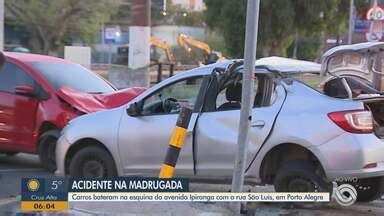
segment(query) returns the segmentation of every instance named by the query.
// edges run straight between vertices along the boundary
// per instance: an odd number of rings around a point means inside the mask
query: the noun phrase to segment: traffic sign
[[[383,35],[383,33],[381,32],[368,32],[367,34],[366,32],[366,37],[367,41],[372,42],[376,42],[381,40]]]
[[[381,7],[377,6],[375,7],[373,7],[369,9],[366,15],[367,20],[384,20],[384,11]]]
[[[359,33],[364,33],[369,32],[371,23],[372,22],[368,20],[356,19],[354,21],[354,32]]]
[[[104,30],[104,35],[105,33],[104,38],[106,43],[115,43],[118,38],[119,36],[120,38],[121,33],[120,28],[117,26],[113,26],[115,27],[106,27]]]

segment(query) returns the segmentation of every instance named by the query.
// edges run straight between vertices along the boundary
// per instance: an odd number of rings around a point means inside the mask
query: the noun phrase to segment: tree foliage
[[[152,25],[156,26],[157,25],[178,25],[193,26],[200,27],[204,25],[204,16],[203,12],[199,11],[194,11],[188,10],[182,7],[181,5],[173,4],[171,0],[167,0],[167,9],[165,15],[162,10],[160,10],[157,8],[152,7],[151,16]]]
[[[245,23],[246,13],[246,0],[226,0],[224,4],[222,0],[204,0],[207,9],[205,12],[205,19],[206,23],[209,27],[222,33],[225,42],[226,48],[227,53],[234,57],[242,57],[243,53],[244,43]]]
[[[67,40],[71,37],[75,37],[80,38],[83,42],[90,43],[95,38],[95,34],[100,28],[103,23],[109,20],[110,16],[116,11],[120,0],[100,0],[96,1],[92,0],[19,0],[5,0],[6,13],[8,13],[7,17],[11,17],[13,21],[24,27],[35,41],[31,42],[32,48],[45,54],[56,51]]]
[[[287,55],[287,49],[292,43],[296,32],[301,36],[318,38],[323,33],[340,35],[345,33],[348,22],[349,0],[324,0],[320,1],[316,0],[261,0],[259,20],[258,51],[258,56],[279,55]],[[242,57],[243,55],[245,29],[246,7],[247,0],[226,0],[225,3],[220,0],[204,0],[207,7],[205,14],[205,18],[207,25],[211,28],[219,30],[223,35],[227,50],[233,57]],[[359,10],[366,10],[367,0],[355,0],[356,6]],[[317,47],[320,43],[315,43]]]

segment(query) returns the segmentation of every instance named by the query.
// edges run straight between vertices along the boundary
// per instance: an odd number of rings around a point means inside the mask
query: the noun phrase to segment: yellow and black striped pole
[[[161,167],[159,178],[172,178],[174,174],[175,167],[179,156],[180,151],[183,147],[186,136],[189,123],[192,115],[192,111],[191,109],[186,107],[182,107],[179,114],[176,125],[175,129],[174,129],[170,140],[169,145],[166,156],[164,162]]]

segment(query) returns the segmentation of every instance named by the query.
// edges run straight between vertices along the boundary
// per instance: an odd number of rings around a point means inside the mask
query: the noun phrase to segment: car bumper
[[[360,169],[356,170],[351,170],[339,171],[341,170],[333,171],[329,171],[328,170],[327,175],[330,179],[339,180],[350,180],[354,178],[360,178],[358,179],[366,178],[382,176],[384,176],[384,162],[379,162],[381,163],[377,163],[377,167],[373,168]]]
[[[320,159],[326,175],[329,180],[334,180],[344,178],[366,178],[380,176],[384,176],[384,142],[376,137],[374,134],[358,134],[344,133],[341,135],[336,137],[321,145],[310,148]],[[373,163],[377,163],[376,167],[368,168],[364,167]]]
[[[70,144],[64,136],[61,136],[57,142],[56,151],[56,162],[57,168],[55,172],[55,175],[58,176],[64,176],[66,175],[65,168],[65,157],[70,146]]]

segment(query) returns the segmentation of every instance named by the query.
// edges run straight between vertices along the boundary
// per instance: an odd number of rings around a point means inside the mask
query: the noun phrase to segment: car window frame
[[[201,86],[200,87],[198,92],[196,101],[194,105],[193,113],[199,112],[202,104],[203,96],[204,89],[205,89],[208,83],[207,77],[208,78],[210,77],[206,75],[193,75],[195,76],[186,77],[173,81],[153,91],[149,94],[136,103],[139,104],[141,110],[143,109],[144,103],[145,100],[157,93],[165,88],[177,83],[182,82],[189,79],[196,78],[202,78]],[[180,114],[178,113],[161,113],[145,114],[139,113],[141,114],[137,117],[154,116],[171,115]]]
[[[32,80],[33,85],[32,87],[36,89],[34,90],[38,90],[42,89],[42,88],[33,76],[24,69],[18,65],[13,62],[7,61],[5,61],[4,66],[3,64],[2,71],[5,68],[6,64],[12,65],[17,68],[28,77]],[[13,91],[9,91],[3,90],[0,88],[0,92],[9,94],[21,96],[25,97],[29,97],[27,96],[16,94],[16,87],[15,85]]]
[[[272,101],[272,96],[276,90],[276,85],[274,84],[273,77],[271,77],[266,74],[259,74],[255,73],[255,77],[257,78],[258,82],[258,91],[261,86],[265,85],[269,89],[269,93],[265,91],[265,87],[263,89],[263,94],[261,95],[262,99],[262,104],[258,106],[255,106],[255,100],[258,92],[254,95],[252,109],[260,108],[264,107],[268,107],[273,105],[274,101]],[[223,112],[230,111],[241,110],[241,108],[237,109],[219,110],[215,109],[213,110],[208,109],[210,108],[209,106],[207,111],[207,108],[205,103],[203,109],[202,107],[203,112],[209,113],[212,112]],[[216,91],[216,92],[215,96],[211,95],[212,96],[208,98],[205,100],[210,100],[214,101],[215,106],[216,104],[218,95],[219,95],[221,91],[219,92],[217,91],[219,87],[216,85],[212,85],[217,88],[215,89],[208,89],[208,91]],[[266,105],[266,98],[268,98],[268,96],[270,101],[269,105]],[[214,79],[213,83],[218,81]],[[260,78],[261,76],[265,76],[261,79]],[[263,82],[263,84],[260,83]]]

